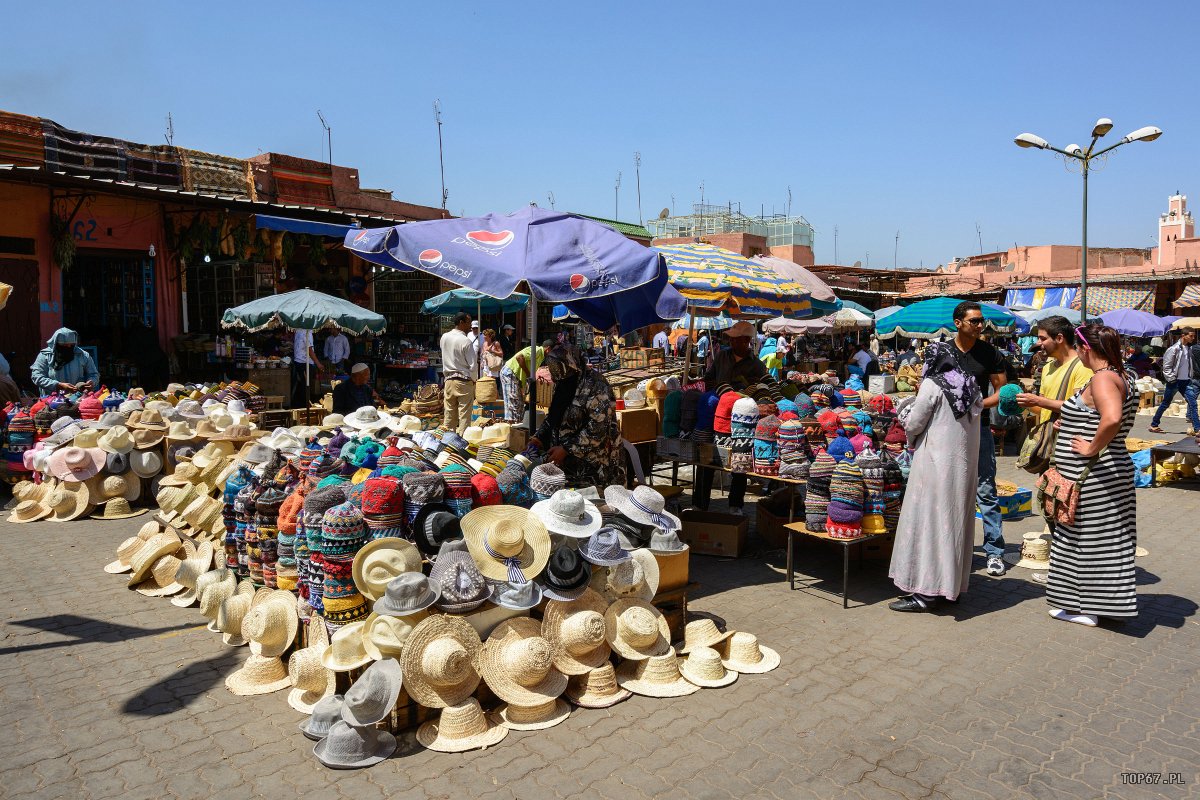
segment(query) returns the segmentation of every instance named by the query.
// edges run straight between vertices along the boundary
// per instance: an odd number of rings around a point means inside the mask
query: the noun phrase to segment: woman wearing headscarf
[[[545,364],[554,382],[554,391],[547,415],[530,443],[542,451],[565,472],[568,485],[573,487],[590,486],[603,487],[625,483],[624,457],[620,443],[613,391],[605,379],[586,364],[579,349],[563,340],[547,351]]]
[[[923,378],[916,397],[902,402],[897,415],[914,450],[905,501],[898,523],[889,574],[904,596],[888,605],[893,611],[926,612],[944,600],[955,601],[967,588],[972,565],[979,444],[978,429],[983,397],[974,377],[961,368],[954,345],[946,343],[932,343],[927,351]]]
[[[32,381],[44,395],[59,390],[70,391],[94,389],[100,381],[97,368],[89,353],[78,346],[78,333],[65,327],[57,330],[47,342],[48,346],[40,351],[31,367]]]

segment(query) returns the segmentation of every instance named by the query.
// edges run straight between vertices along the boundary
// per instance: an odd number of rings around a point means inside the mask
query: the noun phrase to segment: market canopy
[[[1178,319],[1171,324],[1171,328],[1175,330],[1186,328],[1191,328],[1195,330],[1200,330],[1200,317],[1189,317],[1185,316]]]
[[[811,315],[810,295],[802,284],[781,276],[764,263],[709,244],[659,245],[650,249],[662,254],[669,268],[670,282],[687,300],[690,305],[709,310],[727,310],[736,315],[768,317],[779,315],[802,317]]]
[[[834,331],[833,324],[828,317],[795,320],[784,317],[777,317],[766,322],[762,325],[764,332],[775,333],[783,333],[791,335],[828,335]]]
[[[693,320],[693,315],[686,313],[671,326],[676,329],[693,330],[723,331],[732,327],[737,322],[725,312],[715,316],[709,316],[695,315]]]
[[[1186,286],[1180,296],[1172,303],[1172,308],[1177,309],[1200,307],[1200,284],[1193,283]]]
[[[459,312],[476,313],[512,313],[526,309],[530,296],[520,293],[514,293],[505,299],[498,299],[474,290],[458,288],[448,291],[427,299],[422,303],[421,312],[426,314],[441,315],[451,315]]]
[[[813,272],[793,262],[775,256],[757,255],[754,259],[762,262],[774,270],[776,274],[785,279],[799,283],[809,292],[813,313],[820,314],[841,310],[843,301],[838,298],[831,287]]]
[[[387,328],[384,316],[363,308],[347,300],[309,289],[301,289],[281,294],[268,296],[225,310],[221,323],[223,328],[240,328],[252,332],[281,327],[316,330],[326,328],[337,328],[351,335],[380,334]]]
[[[1071,307],[1078,291],[1077,287],[1037,287],[1033,288],[1007,289],[1003,305],[1010,308],[1039,309],[1050,307]]]
[[[1065,318],[1073,324],[1078,325],[1081,321],[1081,312],[1075,309],[1058,306],[1051,306],[1029,311],[1023,311],[1017,312],[1019,316],[1026,320],[1032,326],[1037,324],[1042,320],[1052,316],[1061,316]]]
[[[283,231],[300,234],[316,235],[339,239],[343,239],[348,232],[362,230],[356,226],[312,221],[267,215],[257,214],[254,217],[256,228],[260,230],[270,230]]]
[[[876,321],[877,322],[901,310],[903,306],[894,305],[877,310],[873,312],[873,316]]]
[[[989,307],[1007,315],[1012,319],[1014,327],[1014,332],[1022,335],[1028,333],[1030,329],[1030,323],[1024,317],[1012,310],[995,303],[985,302],[980,306]]]
[[[869,312],[864,313],[848,305],[842,309],[825,317],[836,329],[853,328],[872,328],[876,322]]]
[[[1089,285],[1087,301],[1088,301],[1087,316],[1092,317],[1102,315],[1106,312],[1128,308],[1149,313],[1153,311],[1157,286],[1151,282],[1141,282],[1114,286],[1101,286]],[[1080,309],[1080,298],[1077,293],[1070,303],[1071,308]]]
[[[953,320],[953,310],[963,300],[951,297],[937,297],[912,304],[876,322],[876,333],[879,338],[891,338],[898,334],[909,338],[932,339],[940,335],[953,336],[956,332]],[[1002,333],[1012,333],[1016,327],[1015,315],[992,306],[981,304],[986,329]]]
[[[1131,308],[1119,308],[1104,313],[1099,316],[1099,320],[1104,324],[1114,329],[1122,335],[1145,338],[1163,335],[1169,327],[1168,323],[1156,316],[1148,312]],[[1091,305],[1089,296],[1089,306]]]
[[[841,299],[842,308],[847,309],[851,309],[869,317],[873,317],[873,311],[858,303],[853,301]]]

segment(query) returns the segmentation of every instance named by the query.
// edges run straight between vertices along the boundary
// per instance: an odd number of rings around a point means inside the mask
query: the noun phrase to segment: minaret
[[[1175,263],[1175,242],[1179,239],[1189,239],[1195,237],[1194,226],[1194,220],[1191,213],[1187,209],[1187,197],[1177,192],[1169,198],[1169,207],[1167,212],[1160,215],[1158,244],[1158,265]]]

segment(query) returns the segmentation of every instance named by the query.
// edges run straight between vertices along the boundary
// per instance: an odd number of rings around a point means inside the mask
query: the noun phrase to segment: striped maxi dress
[[[1047,591],[1048,604],[1071,613],[1116,617],[1134,617],[1137,613],[1135,570],[1136,530],[1136,508],[1133,465],[1125,443],[1136,413],[1134,377],[1126,372],[1127,390],[1119,429],[1105,451],[1098,459],[1080,489],[1078,509],[1074,525],[1056,525],[1052,536]],[[1083,403],[1082,396],[1085,386],[1063,405],[1054,457],[1057,468],[1068,480],[1077,480],[1089,460],[1071,451],[1071,441],[1076,435],[1090,440],[1096,433],[1100,420],[1099,412]]]

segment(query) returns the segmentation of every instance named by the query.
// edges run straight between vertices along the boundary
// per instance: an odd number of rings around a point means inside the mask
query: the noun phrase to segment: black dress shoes
[[[927,604],[912,596],[904,596],[888,604],[889,608],[894,611],[903,612],[927,612],[931,610],[933,604]]]

